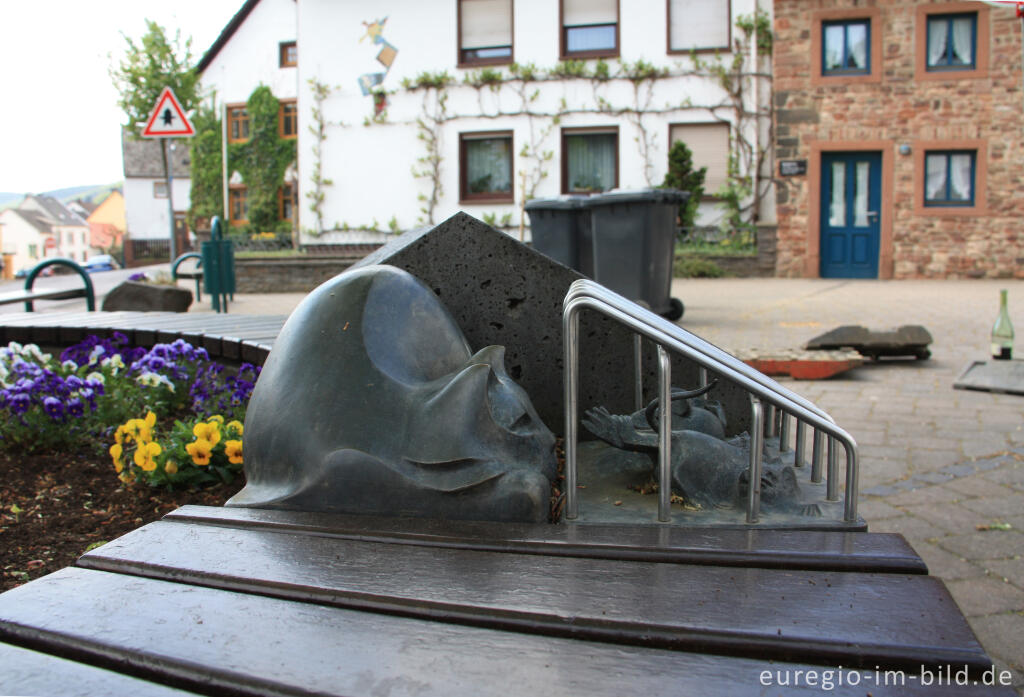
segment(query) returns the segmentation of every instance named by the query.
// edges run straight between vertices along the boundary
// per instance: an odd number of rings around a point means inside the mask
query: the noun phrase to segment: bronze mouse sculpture
[[[505,372],[503,347],[489,346],[473,354],[457,324],[432,291],[409,273],[391,266],[370,266],[340,274],[312,291],[293,312],[278,337],[256,385],[246,414],[244,444],[247,484],[227,505],[333,512],[463,519],[541,522],[548,519],[551,484],[556,475],[553,434],[542,424],[525,392]]]

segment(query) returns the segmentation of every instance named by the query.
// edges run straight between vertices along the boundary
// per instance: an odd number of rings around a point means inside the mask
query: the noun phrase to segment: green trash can
[[[534,249],[554,260],[593,279],[593,250],[589,202],[591,197],[583,195],[568,195],[555,198],[529,200],[524,207],[530,218],[531,235]]]
[[[593,279],[630,300],[645,302],[653,311],[673,321],[683,316],[684,306],[679,299],[671,297],[671,289],[678,209],[691,195],[678,189],[615,190],[590,197],[587,207],[590,213],[593,250]]]

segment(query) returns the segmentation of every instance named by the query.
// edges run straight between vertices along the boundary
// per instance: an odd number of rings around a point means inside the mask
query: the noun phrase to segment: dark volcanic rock
[[[194,296],[190,290],[174,286],[126,281],[110,291],[105,298],[102,305],[102,311],[161,311],[186,312],[191,304]]]

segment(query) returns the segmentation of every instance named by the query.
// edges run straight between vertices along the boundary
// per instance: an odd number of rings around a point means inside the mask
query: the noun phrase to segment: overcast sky
[[[197,61],[242,4],[244,0],[33,0],[26,2],[0,0],[0,63],[3,67],[0,98],[0,192],[35,193],[79,185],[104,184],[123,180],[119,128],[125,117],[117,104],[118,96],[108,75],[112,55],[118,61],[127,45],[122,33],[138,40],[146,31],[145,19],[155,20],[172,34],[177,29],[192,39],[192,49]]]

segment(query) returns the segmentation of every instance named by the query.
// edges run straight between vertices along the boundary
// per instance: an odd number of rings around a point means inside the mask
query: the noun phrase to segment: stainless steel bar
[[[571,285],[563,304],[564,310],[572,302],[580,298],[591,298],[602,301],[622,315],[619,321],[672,350],[676,350],[676,344],[683,343],[693,349],[686,355],[699,364],[714,371],[718,370],[717,366],[724,365],[729,367],[731,373],[740,375],[791,401],[795,402],[825,420],[834,424],[830,416],[807,399],[784,387],[721,349],[664,318],[640,307],[635,303],[589,279],[579,279]],[[639,327],[623,318],[628,317],[638,320]],[[711,359],[710,363],[697,357],[698,353],[704,359]],[[678,337],[684,338],[681,343]]]
[[[577,479],[578,395],[579,373],[578,369],[579,349],[579,317],[577,312],[568,312],[563,315],[564,354],[564,393],[566,422],[564,436],[565,466],[564,479],[566,501],[565,516],[567,520],[575,520],[578,516]]]
[[[815,427],[813,435],[812,442],[811,483],[819,483],[822,481],[822,451],[824,444],[824,433]]]
[[[844,520],[851,523],[858,521],[857,506],[858,501],[857,496],[859,482],[859,467],[858,456],[855,442],[851,438],[849,442],[844,442],[846,453],[846,490],[844,506]]]
[[[776,435],[775,426],[775,420],[776,410],[773,404],[769,403],[765,408],[765,415],[766,429],[765,433],[766,437],[773,437]]]
[[[790,448],[790,418],[788,413],[781,409],[780,408],[779,448],[780,452],[787,452]]]
[[[667,351],[659,344],[658,349],[659,374],[658,391],[660,420],[659,421],[659,470],[658,477],[659,485],[658,518],[659,522],[667,522],[671,520],[670,509],[671,487],[671,422],[672,418],[671,395],[671,358]]]
[[[838,456],[837,449],[838,443],[835,438],[828,437],[828,459],[826,481],[826,499],[829,501],[838,501]]]
[[[643,394],[642,357],[642,338],[640,334],[634,334],[634,365],[635,387],[635,410],[638,411],[644,408]]]
[[[751,394],[751,416],[748,499],[747,514],[747,524],[758,523],[760,505],[762,458],[764,438],[764,410],[761,401]]]
[[[806,427],[804,422],[800,419],[796,419],[795,440],[794,466],[798,467],[803,467],[806,461],[805,458],[806,454],[805,431]]]
[[[699,387],[703,387],[707,385],[709,381],[708,370],[703,366],[698,369],[698,375]]]

